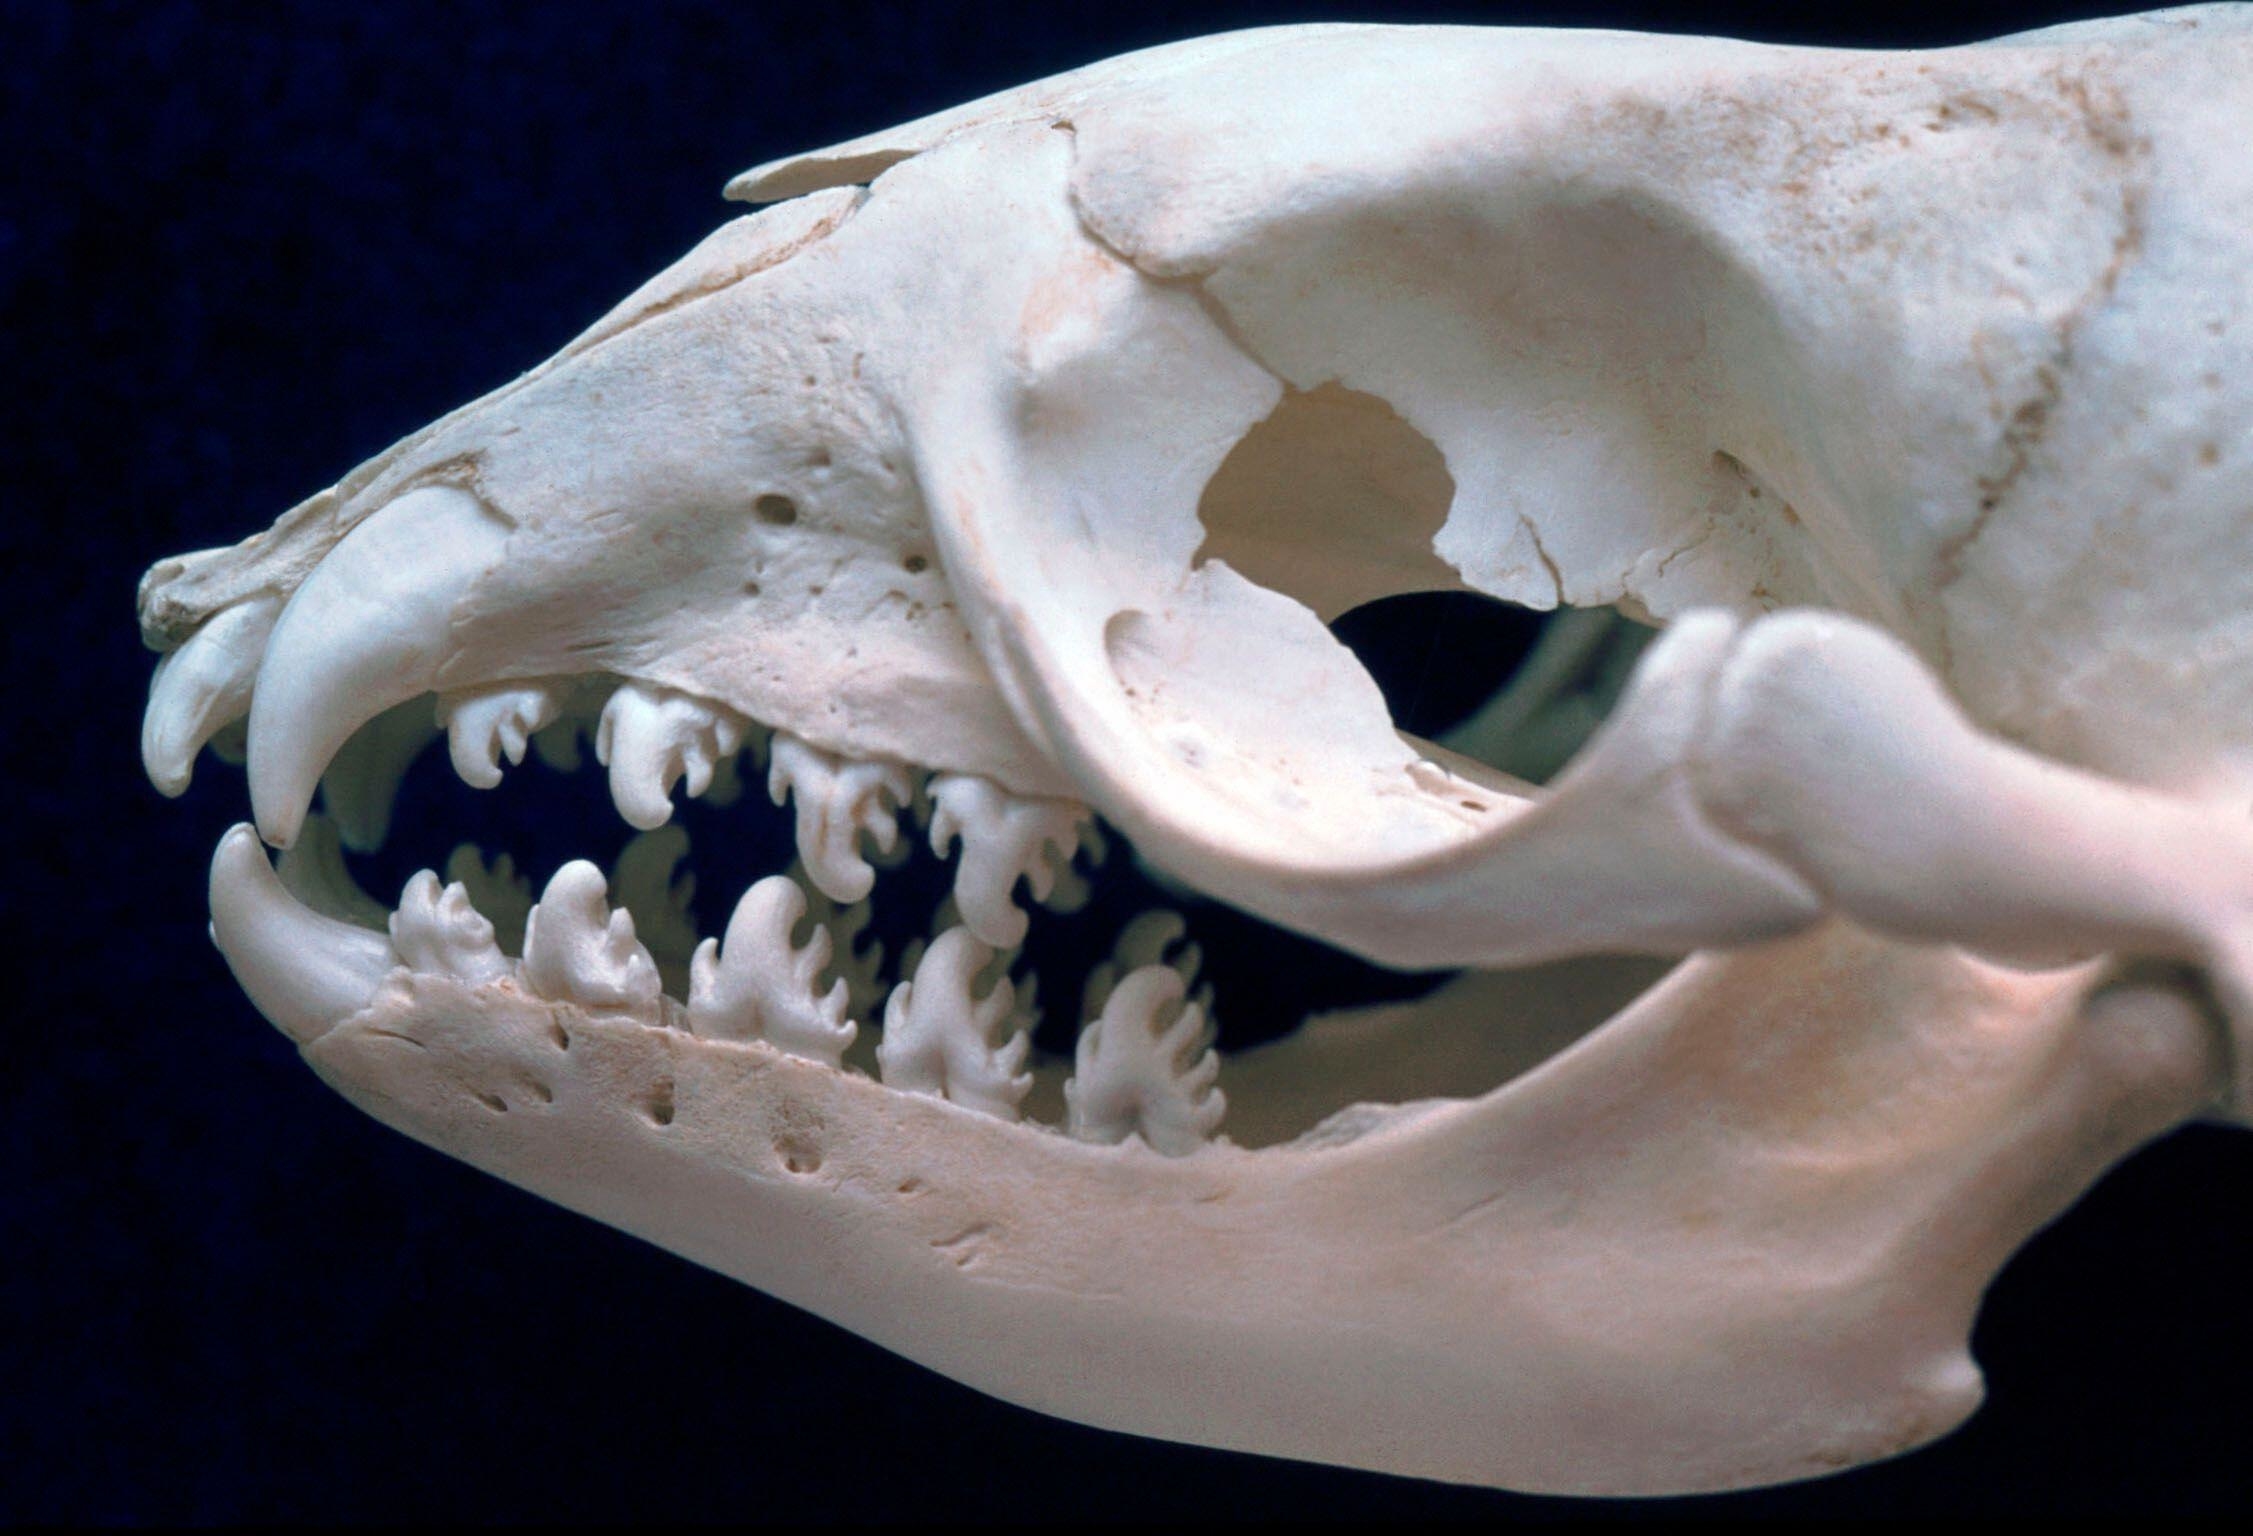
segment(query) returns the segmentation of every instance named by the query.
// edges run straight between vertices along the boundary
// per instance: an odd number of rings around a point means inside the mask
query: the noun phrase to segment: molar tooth
[[[334,822],[321,814],[307,816],[297,841],[279,857],[277,872],[284,887],[314,911],[379,931],[387,928],[391,914],[359,887],[343,860],[342,844]]]
[[[689,852],[689,834],[676,824],[637,834],[621,851],[609,882],[617,904],[632,914],[642,942],[662,964],[685,964],[698,946],[698,935],[691,906],[696,886],[694,873],[674,874]]]
[[[630,913],[610,910],[603,873],[590,861],[574,860],[559,868],[527,918],[522,969],[523,981],[539,996],[596,1007],[654,1008],[661,995],[661,981],[653,958],[636,939]]]
[[[749,724],[731,710],[675,690],[631,681],[622,685],[605,704],[595,734],[596,759],[609,767],[613,798],[623,818],[638,830],[651,830],[670,820],[672,785],[685,776],[691,798],[710,786],[718,760],[734,753],[742,743]]]
[[[442,886],[436,873],[425,869],[410,877],[397,910],[390,915],[388,926],[393,946],[402,962],[418,973],[447,975],[474,987],[509,976],[515,967],[499,950],[493,924],[476,910],[462,882]]]
[[[145,772],[161,793],[172,798],[186,791],[196,754],[216,735],[241,723],[248,713],[260,659],[281,605],[277,597],[266,595],[237,603],[214,614],[188,640],[158,663],[143,720],[142,751]]]
[[[1192,1154],[1212,1139],[1225,1113],[1225,1096],[1215,1087],[1220,1068],[1207,1008],[1199,1001],[1186,1000],[1183,975],[1168,965],[1146,965],[1126,973],[1110,992],[1098,1017],[1081,1031],[1075,1054],[1075,1073],[1064,1085],[1068,1133],[1081,1140],[1112,1144],[1137,1133],[1154,1150],[1169,1157]]]
[[[1053,890],[1058,866],[1068,863],[1092,814],[1074,801],[1018,798],[991,781],[970,775],[942,773],[931,776],[930,847],[943,858],[958,837],[962,845],[953,892],[968,926],[985,942],[1004,949],[1017,947],[1026,935],[1029,920],[1013,899],[1016,882],[1022,876],[1037,900]]]
[[[1033,1079],[1021,1069],[1032,1044],[1018,1013],[1014,985],[1003,976],[982,999],[975,995],[975,983],[995,953],[967,927],[956,927],[934,940],[915,968],[913,979],[895,987],[887,1003],[883,1036],[876,1053],[883,1083],[906,1091],[942,1096],[957,1104],[1011,1121],[1020,1118],[1020,1105]]]
[[[859,836],[865,831],[880,854],[889,854],[898,844],[898,810],[913,798],[914,785],[908,768],[892,762],[846,761],[789,734],[778,731],[773,735],[768,785],[771,799],[778,807],[794,797],[798,852],[813,884],[834,901],[851,904],[867,896],[874,884],[875,870],[859,848]]]
[[[494,788],[502,781],[501,758],[513,765],[522,763],[529,737],[559,718],[564,703],[561,686],[545,682],[503,684],[440,696],[436,712],[438,724],[448,732],[450,756],[458,776],[475,788]]]
[[[792,932],[807,910],[807,896],[789,876],[771,876],[754,884],[737,904],[723,941],[708,938],[698,945],[692,960],[688,1014],[692,1033],[714,1039],[763,1040],[785,1052],[837,1067],[859,1031],[848,1016],[850,988],[841,976],[825,991],[818,984],[833,955],[833,937],[818,921],[804,946],[792,946]]]
[[[498,944],[506,953],[521,954],[527,921],[534,904],[529,879],[517,869],[511,856],[501,852],[488,866],[479,847],[465,842],[454,849],[445,866],[445,881],[463,886],[473,904],[492,923]]]

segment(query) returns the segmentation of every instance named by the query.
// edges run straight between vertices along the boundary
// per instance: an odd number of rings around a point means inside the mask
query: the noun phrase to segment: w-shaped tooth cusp
[[[664,824],[672,814],[671,794],[674,784],[684,779],[691,799],[710,787],[720,759],[732,755],[743,743],[749,722],[725,707],[671,689],[627,681],[606,702],[596,729],[596,759],[608,767],[614,802],[623,818],[636,829],[649,830]]]
[[[1225,1112],[1225,1098],[1216,1085],[1220,1066],[1207,1009],[1199,1001],[1185,1001],[1185,980],[1179,971],[1162,963],[1128,971],[1110,990],[1099,1016],[1084,1028],[1077,1043],[1074,1075],[1066,1081],[1067,1131],[1077,1139],[1113,1144],[1135,1134],[1161,1155],[1182,1156],[1197,1151],[1215,1135]]]
[[[967,928],[954,928],[936,938],[916,966],[912,980],[896,986],[887,1004],[882,1038],[876,1052],[882,1082],[893,1088],[936,1096],[1014,1122],[1033,1078],[1022,1068],[1032,1044],[1010,980],[999,978],[982,998],[974,986],[995,953]]]
[[[545,682],[502,684],[440,696],[437,708],[438,723],[448,732],[450,756],[458,776],[475,788],[494,788],[501,782],[503,757],[511,766],[522,763],[530,737],[560,717],[565,701],[564,685]]]
[[[889,854],[898,842],[898,812],[914,797],[914,780],[907,767],[894,763],[842,759],[785,732],[774,734],[768,785],[772,803],[794,802],[798,851],[812,884],[833,901],[850,904],[869,895],[876,873],[858,845],[863,832],[879,852]]]
[[[411,877],[388,924],[392,943],[402,962],[418,973],[447,975],[474,987],[498,980],[512,972],[513,964],[500,952],[493,924],[478,912],[462,882],[442,885],[435,872],[424,870]]]
[[[541,997],[593,1007],[655,1007],[661,994],[661,981],[654,959],[635,938],[633,919],[625,910],[610,910],[603,873],[591,862],[576,859],[560,868],[527,918],[522,969],[523,982]]]
[[[816,922],[804,946],[794,946],[791,935],[808,908],[805,893],[788,876],[772,876],[753,884],[736,906],[723,941],[707,938],[697,948],[690,964],[689,1022],[692,1033],[713,1039],[762,1040],[787,1053],[838,1066],[857,1034],[857,1027],[848,1017],[849,987],[841,977],[824,990],[819,983],[832,958],[833,940],[827,929]]]
[[[1068,864],[1092,815],[1085,806],[1067,800],[1019,798],[982,777],[942,772],[931,777],[930,847],[943,859],[958,837],[962,846],[953,893],[966,925],[984,942],[1000,948],[1014,948],[1024,940],[1030,923],[1014,899],[1014,885],[1023,877],[1035,899],[1045,898],[1053,889],[1059,870]]]

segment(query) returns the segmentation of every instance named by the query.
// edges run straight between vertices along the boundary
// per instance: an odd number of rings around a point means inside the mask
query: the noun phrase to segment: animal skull
[[[351,1101],[408,1134],[1019,1403],[1144,1434],[1469,1482],[1610,1493],[1731,1487],[1816,1474],[1928,1441],[1978,1402],[1966,1330],[1992,1271],[2118,1156],[2186,1118],[2243,1107],[2253,1006],[2253,563],[2244,559],[2253,308],[2253,14],[2212,5],[1925,53],[1856,53],[1611,34],[1316,25],[1243,33],[1140,52],[741,177],[730,194],[774,206],[726,225],[545,365],[402,442],[240,545],[160,562],[140,595],[157,669],[143,747],[152,779],[176,794],[203,744],[242,732],[254,820],[224,837],[211,869],[212,932],[249,997]],[[1032,1059],[1017,888],[1071,906],[1097,815],[1170,879],[1389,966],[1465,969],[1423,1002],[1330,1015],[1221,1069],[1179,923],[1154,914],[1122,934],[1070,1060]],[[1440,587],[1663,623],[1610,717],[1547,789],[1402,732],[1326,620],[1374,596]],[[615,874],[567,863],[536,900],[511,867],[461,855],[384,912],[350,884],[337,847],[380,842],[399,773],[439,730],[469,783],[592,744],[637,841]],[[671,793],[733,794],[747,753],[794,812],[802,869],[753,884],[716,938],[685,922]],[[906,823],[956,859],[953,905],[931,943],[889,969],[856,941]],[[1688,957],[1616,1016],[1536,1066],[1554,959],[1600,953]],[[1540,711],[1513,693],[1503,734],[1536,733]]]

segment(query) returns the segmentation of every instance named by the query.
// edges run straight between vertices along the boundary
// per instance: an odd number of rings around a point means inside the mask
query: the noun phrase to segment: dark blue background
[[[1061,1518],[1650,1514],[1678,1505],[1573,1506],[1185,1449],[1087,1431],[985,1400],[752,1292],[425,1152],[331,1097],[241,1000],[201,933],[208,850],[243,807],[240,775],[209,764],[184,806],[162,803],[139,777],[134,739],[149,665],[132,626],[133,580],[157,556],[236,540],[401,434],[537,361],[729,214],[717,191],[736,170],[1135,46],[1240,25],[1306,19],[1569,21],[1865,44],[1956,40],[2106,9],[2075,5],[1707,4],[910,4],[7,4],[0,16],[0,337],[6,353],[0,568],[6,583],[9,1006],[0,1032],[0,1517],[47,1519],[845,1517]],[[1977,1336],[1994,1400],[1969,1428],[1935,1449],[1819,1484],[1688,1506],[1712,1514],[2233,1509],[2249,1496],[2253,1140],[2196,1130],[2143,1153],[2024,1253],[1998,1284]]]

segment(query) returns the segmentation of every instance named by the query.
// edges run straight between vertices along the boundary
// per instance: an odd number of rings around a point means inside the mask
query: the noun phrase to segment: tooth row
[[[1184,976],[1170,965],[1155,964],[1128,971],[1110,987],[1099,1016],[1082,1029],[1077,1043],[1074,1075],[1064,1084],[1068,1133],[1081,1140],[1115,1144],[1134,1134],[1162,1155],[1184,1157],[1213,1139],[1225,1112],[1225,1098],[1216,1085],[1220,1067],[1208,1010],[1200,1001],[1186,1001]]]
[[[655,1007],[663,989],[653,956],[636,940],[633,919],[625,910],[610,910],[603,873],[591,862],[577,859],[560,867],[527,918],[521,974],[526,986],[545,998],[578,1002],[590,1007]]]
[[[1008,950],[1022,943],[1030,924],[1012,894],[1019,878],[1024,879],[1035,899],[1045,899],[1054,889],[1059,871],[1067,867],[1092,816],[1085,806],[1066,800],[1019,798],[983,777],[942,772],[931,777],[928,788],[931,800],[930,847],[942,859],[959,838],[961,849],[953,893],[967,927],[989,945]]]
[[[567,684],[536,681],[481,688],[440,696],[436,721],[448,734],[450,755],[458,776],[475,788],[497,787],[502,780],[501,758],[513,766],[522,763],[531,736],[559,719],[566,702]]]
[[[158,662],[143,720],[142,749],[145,771],[162,794],[176,797],[189,786],[195,755],[217,735],[239,724],[248,713],[257,671],[281,605],[278,597],[267,595],[237,603],[212,615],[186,642]]]
[[[834,901],[849,904],[865,898],[873,887],[876,871],[859,849],[864,832],[880,855],[890,855],[898,844],[898,811],[914,797],[913,778],[904,766],[893,763],[846,760],[782,731],[775,733],[767,787],[774,804],[794,803],[798,851],[812,884]]]
[[[497,980],[514,970],[498,946],[493,924],[477,910],[462,882],[442,885],[437,875],[426,869],[411,877],[388,924],[393,946],[402,962],[417,973],[449,975],[473,987]]]
[[[788,876],[772,876],[755,883],[738,902],[723,940],[705,939],[691,960],[688,1017],[692,1033],[717,1040],[763,1040],[783,1051],[838,1067],[858,1030],[848,1016],[850,987],[841,977],[824,991],[819,980],[832,959],[833,939],[828,929],[817,922],[804,946],[793,946],[792,933],[807,910],[806,894]]]
[[[645,831],[662,825],[672,816],[671,788],[684,779],[691,799],[703,794],[712,784],[719,765],[742,745],[750,723],[726,707],[671,689],[627,681],[606,702],[596,729],[596,759],[608,767],[614,803],[628,824]]]
[[[1005,1120],[1016,1121],[1032,1079],[1022,1068],[1031,1044],[1011,981],[1001,977],[981,998],[974,988],[995,952],[965,927],[956,927],[938,936],[918,961],[912,979],[896,986],[887,1004],[882,1038],[876,1053],[882,1082],[904,1091],[934,1095]]]

